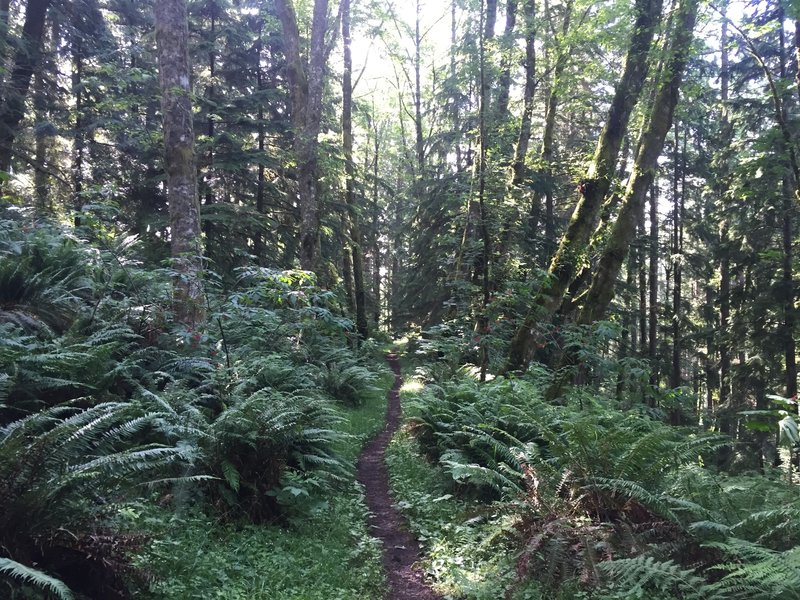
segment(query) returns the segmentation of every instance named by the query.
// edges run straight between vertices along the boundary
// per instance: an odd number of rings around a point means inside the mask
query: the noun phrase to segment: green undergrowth
[[[535,581],[520,585],[517,581],[513,551],[516,543],[514,527],[516,516],[499,503],[485,503],[459,495],[454,489],[452,477],[423,454],[411,426],[406,426],[395,435],[387,450],[386,459],[389,470],[390,484],[397,504],[423,548],[422,566],[433,587],[447,598],[466,598],[478,600],[493,600],[506,597],[513,600],[532,600],[542,598]],[[405,380],[401,393],[405,417],[414,420],[419,407],[413,402],[423,387],[421,379],[407,375],[413,363],[404,356],[401,361]]]
[[[145,557],[157,578],[144,598],[161,599],[259,599],[292,598],[314,600],[380,598],[384,584],[378,542],[367,532],[366,513],[360,488],[354,482],[348,489],[332,496],[323,508],[310,517],[287,528],[275,525],[222,525],[202,516],[178,518],[167,526],[166,535],[152,543]]]
[[[444,473],[420,453],[418,443],[405,428],[395,436],[386,452],[392,488],[397,504],[408,520],[411,528],[423,547],[424,556],[422,566],[437,591],[449,598],[465,598],[487,600],[502,598],[515,581],[513,562],[509,559],[510,543],[513,523],[500,507],[457,498],[450,493]],[[539,598],[534,589],[518,589],[513,597],[519,600]]]
[[[717,453],[729,445],[727,438],[687,427],[672,427],[645,409],[624,410],[589,388],[574,390],[582,400],[556,405],[545,402],[536,376],[478,384],[469,373],[436,382],[421,368],[417,377],[407,380],[402,393],[408,422],[391,444],[388,458],[395,497],[424,546],[423,565],[439,590],[452,599],[512,598],[534,600],[598,599],[607,600],[765,600],[800,597],[800,506],[795,488],[774,474],[732,475],[711,466]]]
[[[155,532],[155,538],[139,559],[139,564],[153,575],[155,580],[141,597],[154,599],[292,599],[315,600],[345,600],[381,598],[385,584],[381,565],[380,544],[369,532],[362,488],[353,475],[332,493],[301,494],[285,501],[296,503],[295,510],[289,510],[288,524],[226,524],[199,513],[175,514],[170,511],[141,515],[134,506],[123,512],[136,525]],[[384,373],[377,388],[359,407],[339,409],[345,419],[340,426],[348,436],[337,450],[344,459],[353,465],[364,444],[382,429],[386,406],[385,391],[394,379]]]
[[[365,440],[382,427],[386,392],[393,379],[383,359],[384,341],[370,340],[353,350],[354,327],[337,292],[321,288],[311,273],[242,266],[225,275],[205,273],[207,319],[187,325],[174,320],[171,291],[175,270],[142,263],[137,238],[115,230],[79,229],[43,222],[30,226],[20,215],[0,210],[0,588],[0,598],[36,600],[139,597],[151,585],[153,598],[238,597],[276,597],[374,597],[382,585],[374,545],[367,533],[362,496],[355,486],[354,461]],[[296,593],[279,587],[287,574],[298,586]],[[320,571],[312,571],[303,556],[319,559]],[[285,556],[294,569],[280,565]],[[333,565],[342,565],[340,581]]]

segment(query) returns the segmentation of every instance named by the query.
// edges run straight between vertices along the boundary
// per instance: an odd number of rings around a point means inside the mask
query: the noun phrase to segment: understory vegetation
[[[382,422],[387,371],[379,362],[374,343],[352,351],[350,321],[344,317],[334,294],[318,289],[309,273],[252,269],[238,270],[233,281],[207,281],[208,324],[196,329],[174,324],[170,314],[170,269],[148,270],[136,259],[137,242],[99,226],[79,234],[44,222],[32,224],[12,209],[0,217],[0,505],[0,581],[3,597],[125,598],[135,590],[153,589],[153,597],[202,598],[210,588],[230,590],[225,597],[255,597],[243,564],[257,565],[265,580],[260,597],[268,598],[308,580],[294,576],[294,585],[269,578],[263,563],[273,564],[273,574],[286,570],[274,562],[270,548],[298,543],[293,534],[313,543],[302,548],[310,561],[329,555],[318,567],[329,573],[342,568],[339,597],[319,587],[310,598],[354,597],[383,585],[374,544],[365,529],[363,506],[354,482],[354,457]],[[283,532],[310,516],[294,534]],[[249,548],[246,560],[232,544]],[[360,571],[352,574],[346,565],[358,562]]]
[[[4,593],[13,598],[209,598],[275,598],[380,598],[385,586],[378,543],[368,531],[362,490],[353,477],[355,460],[363,444],[381,429],[391,373],[378,362],[379,343],[372,341],[353,351],[353,328],[335,294],[318,288],[309,273],[248,268],[207,283],[208,322],[199,328],[175,325],[170,314],[170,268],[149,269],[136,258],[138,242],[98,223],[77,233],[43,221],[30,226],[18,210],[7,210],[0,222],[0,500],[0,574]],[[456,322],[433,328],[407,346],[410,376],[402,392],[408,420],[387,454],[396,500],[426,550],[422,565],[436,588],[451,598],[565,599],[569,598],[765,600],[796,597],[800,584],[800,504],[789,454],[794,435],[781,411],[745,411],[741,422],[754,425],[736,441],[692,420],[691,395],[669,394],[650,385],[646,363],[615,359],[610,351],[621,333],[612,322],[564,330],[559,337],[582,352],[583,383],[565,385],[553,401],[545,397],[572,366],[556,372],[536,363],[524,374],[479,381],[482,343]],[[505,349],[495,341],[487,357],[494,370]],[[758,464],[767,447],[774,448],[775,468]]]
[[[702,429],[667,425],[669,414],[660,407],[635,402],[600,382],[572,388],[561,403],[546,402],[543,398],[554,377],[545,369],[532,369],[524,376],[478,383],[475,371],[442,368],[423,361],[403,392],[411,414],[404,432],[395,438],[388,460],[397,501],[425,546],[425,569],[447,597],[485,598],[746,599],[796,598],[800,587],[800,501],[796,486],[787,481],[787,466],[763,472],[746,468],[748,446]],[[720,469],[719,465],[745,465]]]
[[[800,600],[800,285],[800,0],[0,0],[0,600],[167,600],[204,599],[393,600],[404,591],[427,596],[429,583],[447,600]],[[395,359],[404,361],[403,424],[386,454],[396,503],[424,547],[421,582],[414,545],[375,541],[401,522],[385,503],[384,442],[397,425]]]

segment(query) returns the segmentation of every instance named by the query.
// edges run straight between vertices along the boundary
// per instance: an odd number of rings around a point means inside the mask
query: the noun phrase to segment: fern
[[[756,544],[735,538],[731,538],[724,542],[710,543],[705,546],[722,553],[728,559],[713,568],[725,575],[712,588],[728,600],[771,600],[775,598],[800,599],[800,549],[796,548],[782,552],[773,551]]]
[[[0,428],[0,505],[0,544],[21,564],[37,564],[63,578],[71,575],[71,569],[81,569],[91,563],[112,587],[118,585],[122,573],[131,570],[125,555],[126,548],[137,543],[134,538],[119,536],[116,542],[111,539],[100,548],[90,548],[91,531],[100,523],[103,503],[138,484],[164,478],[185,468],[189,459],[185,448],[145,444],[135,438],[158,415],[145,413],[136,403],[105,403],[86,409],[69,406],[56,407],[39,412]],[[61,530],[73,532],[68,536],[60,535]]]
[[[489,468],[473,463],[467,463],[459,452],[455,450],[447,451],[442,457],[441,463],[451,475],[454,480],[460,482],[467,481],[475,485],[484,485],[502,493],[522,493],[522,488],[519,481],[519,475],[511,470],[498,465],[494,468]]]
[[[677,597],[687,600],[721,600],[725,597],[720,594],[692,569],[683,568],[671,560],[659,561],[650,556],[642,556],[603,562],[598,565],[598,570],[611,580],[610,585],[615,592],[634,597],[641,597],[647,592],[654,592],[672,597]]]
[[[800,503],[795,502],[793,506],[789,506],[778,508],[753,512],[732,527],[732,531],[735,536],[754,540],[769,547],[784,548],[790,548],[796,546],[800,543]]]
[[[26,566],[10,559],[0,557],[0,573],[26,584],[51,593],[61,600],[73,600],[74,597],[70,589],[60,580],[50,576],[43,572]]]
[[[588,483],[587,488],[605,491],[626,501],[634,500],[654,513],[676,523],[678,520],[670,505],[668,500],[662,496],[654,494],[635,482],[623,479],[600,478],[596,478]]]

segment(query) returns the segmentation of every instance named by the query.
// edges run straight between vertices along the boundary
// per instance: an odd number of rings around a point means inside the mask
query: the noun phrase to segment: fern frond
[[[449,451],[442,456],[440,462],[448,471],[455,481],[463,482],[468,481],[474,484],[487,486],[501,493],[521,493],[523,489],[519,482],[513,480],[499,468],[492,469],[473,463],[463,462],[463,455],[456,451]]]
[[[783,552],[772,551],[759,545],[735,538],[731,538],[726,541],[706,544],[706,547],[713,548],[727,556],[729,560],[712,568],[726,574],[712,587],[727,599],[736,600],[772,600],[776,598],[800,599],[800,547]]]
[[[12,578],[20,581],[25,584],[30,585],[51,593],[61,600],[74,600],[74,597],[70,589],[60,580],[48,575],[41,571],[27,566],[7,558],[0,557],[0,573]]]
[[[603,490],[627,499],[631,499],[635,500],[656,514],[666,518],[674,522],[678,521],[677,517],[668,503],[662,496],[651,493],[643,487],[635,482],[621,479],[601,478],[595,478],[589,482],[588,487],[592,487]]]
[[[643,597],[646,591],[665,592],[685,600],[722,600],[723,596],[719,595],[709,584],[693,570],[682,567],[671,560],[659,561],[650,556],[640,556],[636,557],[603,562],[597,565],[598,570],[612,580],[613,590],[636,597]]]

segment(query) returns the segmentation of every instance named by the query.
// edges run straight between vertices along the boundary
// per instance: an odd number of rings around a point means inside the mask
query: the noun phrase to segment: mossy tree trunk
[[[194,136],[188,46],[188,24],[185,0],[159,0],[154,6],[159,77],[162,94],[162,105],[167,193],[169,204],[172,255],[177,276],[174,287],[175,319],[189,326],[193,326],[204,320],[204,290],[201,277],[203,266]]]
[[[294,6],[292,0],[275,0],[275,10],[282,27],[287,63],[287,76],[291,94],[292,117],[294,129],[294,143],[300,215],[300,264],[303,269],[317,272],[320,268],[319,232],[320,228],[320,200],[318,192],[318,137],[320,132],[326,61],[332,40],[325,40],[328,29],[328,0],[314,0],[309,50],[305,53],[301,47],[300,31]]]
[[[653,183],[658,159],[662,151],[666,136],[672,124],[674,111],[677,104],[683,71],[688,59],[697,14],[698,0],[681,0],[665,68],[650,115],[648,128],[643,135],[633,170],[625,190],[622,205],[610,236],[605,247],[578,319],[580,324],[588,324],[603,318],[614,295],[616,280],[636,230],[636,216],[642,208],[647,191]]]
[[[637,0],[635,7],[636,18],[622,76],[617,87],[603,130],[599,139],[592,164],[580,188],[581,196],[567,229],[550,264],[548,281],[545,288],[535,299],[529,313],[513,338],[505,371],[523,370],[527,367],[532,347],[536,338],[535,327],[537,322],[550,319],[561,304],[563,297],[577,270],[580,255],[596,225],[601,205],[610,188],[618,157],[632,111],[639,98],[646,79],[649,65],[648,56],[654,35],[660,21],[662,0]]]

